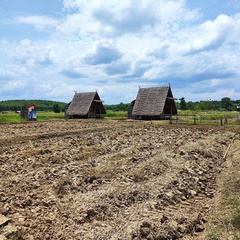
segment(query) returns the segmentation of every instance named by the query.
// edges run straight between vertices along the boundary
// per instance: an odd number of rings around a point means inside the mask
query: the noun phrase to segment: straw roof
[[[97,92],[87,92],[83,93],[75,93],[75,94],[67,110],[66,114],[69,115],[78,115],[83,116],[87,115],[89,111],[92,104],[93,103],[101,104],[100,105],[102,115],[103,114],[107,113],[106,112],[105,108],[104,108],[101,100]]]
[[[162,87],[142,88],[139,89],[137,97],[135,103],[133,107],[132,115],[137,116],[159,116],[164,113],[171,114],[176,114],[177,112],[176,106],[175,103],[170,86],[166,86]]]

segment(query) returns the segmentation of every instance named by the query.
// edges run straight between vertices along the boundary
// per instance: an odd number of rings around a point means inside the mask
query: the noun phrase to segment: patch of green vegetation
[[[219,177],[218,184],[218,189],[220,194],[216,194],[214,208],[212,208],[210,220],[206,229],[207,237],[206,239],[212,240],[219,239],[240,239],[240,179],[239,175],[240,171],[239,158],[238,159],[239,154],[238,145],[239,147],[238,131],[235,137],[236,144],[233,140],[232,147],[233,151],[229,155],[228,160],[231,164],[223,171]]]
[[[131,107],[131,103],[125,103],[125,104],[121,102],[120,104],[110,105],[104,105],[105,108],[108,112],[109,110],[116,111],[128,111]]]
[[[240,125],[240,116],[239,112],[235,111],[223,111],[225,112],[219,111],[201,111],[179,110],[178,113],[177,117],[178,119],[178,123],[192,124],[196,123],[198,125],[225,125]]]
[[[20,114],[12,111],[7,111],[9,112],[0,113],[0,123],[5,123],[16,122],[14,123],[21,122],[25,122],[29,121],[25,118],[21,118]],[[37,121],[57,120],[65,119],[65,117],[64,113],[60,113],[50,112],[39,111],[38,113],[37,111]]]
[[[127,118],[127,112],[125,111],[117,111],[109,110],[108,109],[107,114],[104,115],[104,118],[108,120],[126,120]]]
[[[233,218],[232,223],[235,229],[239,231],[240,231],[240,198],[237,198],[236,200],[235,198],[234,207],[236,209],[233,215]],[[239,180],[237,183],[239,184]]]
[[[178,116],[193,116],[195,115],[199,117],[200,115],[202,119],[207,120],[214,120],[222,118],[236,118],[240,113],[236,111],[223,111],[225,112],[219,111],[200,111],[182,110],[178,110]]]
[[[19,114],[11,111],[7,112],[3,112],[1,113],[0,111],[0,123],[4,123],[17,122],[25,122],[28,120],[26,119],[21,118]]]
[[[64,112],[65,108],[67,107],[67,103],[57,101],[45,100],[8,100],[4,101],[0,101],[0,111],[20,111],[22,107],[27,107],[28,104],[36,104],[37,108],[37,111],[53,111],[53,107],[57,104],[60,111]]]
[[[51,120],[58,120],[65,119],[65,117],[64,113],[60,112],[61,113],[56,113],[51,111],[49,112],[37,112],[37,119],[38,121]]]

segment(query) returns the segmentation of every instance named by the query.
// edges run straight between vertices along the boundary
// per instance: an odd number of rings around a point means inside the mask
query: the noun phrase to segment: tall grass
[[[126,120],[127,118],[127,112],[125,111],[115,111],[109,110],[108,109],[107,114],[103,115],[105,119],[110,120]]]
[[[37,120],[41,121],[46,120],[52,120],[65,119],[65,114],[62,112],[58,113],[52,112],[47,112],[41,111],[43,112],[38,112],[37,115]]]
[[[0,123],[18,122],[25,122],[26,120],[27,119],[22,119],[19,114],[12,111],[7,111],[9,112],[0,112]]]
[[[178,110],[178,116],[192,116],[194,115],[201,116],[202,119],[207,120],[216,120],[222,118],[235,118],[238,114],[240,117],[240,113],[236,111],[200,111],[182,110]]]
[[[202,111],[194,112],[189,110],[183,111],[179,110],[177,118],[178,119],[178,123],[192,124],[196,123],[198,125],[205,125],[203,124],[212,125],[222,125],[220,124],[226,125],[224,124],[233,125],[239,125],[240,123],[240,113],[236,111],[227,112],[219,111]]]
[[[0,113],[0,123],[4,123],[19,122],[26,122],[29,121],[25,118],[21,118],[21,117],[19,114],[12,111],[7,111],[9,112]],[[38,112],[37,113],[37,120],[40,121],[49,120],[60,119],[64,119],[65,117],[64,113],[59,113],[40,111]]]

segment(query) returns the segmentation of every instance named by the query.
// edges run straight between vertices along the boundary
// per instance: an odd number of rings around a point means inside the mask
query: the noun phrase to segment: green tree
[[[229,97],[225,97],[221,99],[221,106],[227,110],[230,111],[233,109],[233,104],[230,98]]]
[[[183,97],[181,98],[180,99],[180,110],[186,110],[187,109],[187,105],[184,97]]]
[[[187,109],[194,111],[196,110],[196,104],[194,102],[190,101],[187,103]]]
[[[53,111],[56,113],[60,113],[60,109],[58,104],[56,103],[54,104],[53,105]]]

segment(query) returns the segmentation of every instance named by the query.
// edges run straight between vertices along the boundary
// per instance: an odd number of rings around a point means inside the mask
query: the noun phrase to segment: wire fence
[[[197,115],[179,116],[174,116],[174,117],[170,119],[170,123],[174,124],[178,124],[197,125],[214,125],[218,126],[231,125],[240,125],[240,117],[238,113],[236,116],[237,117],[215,117],[213,118],[211,114],[207,115]]]

